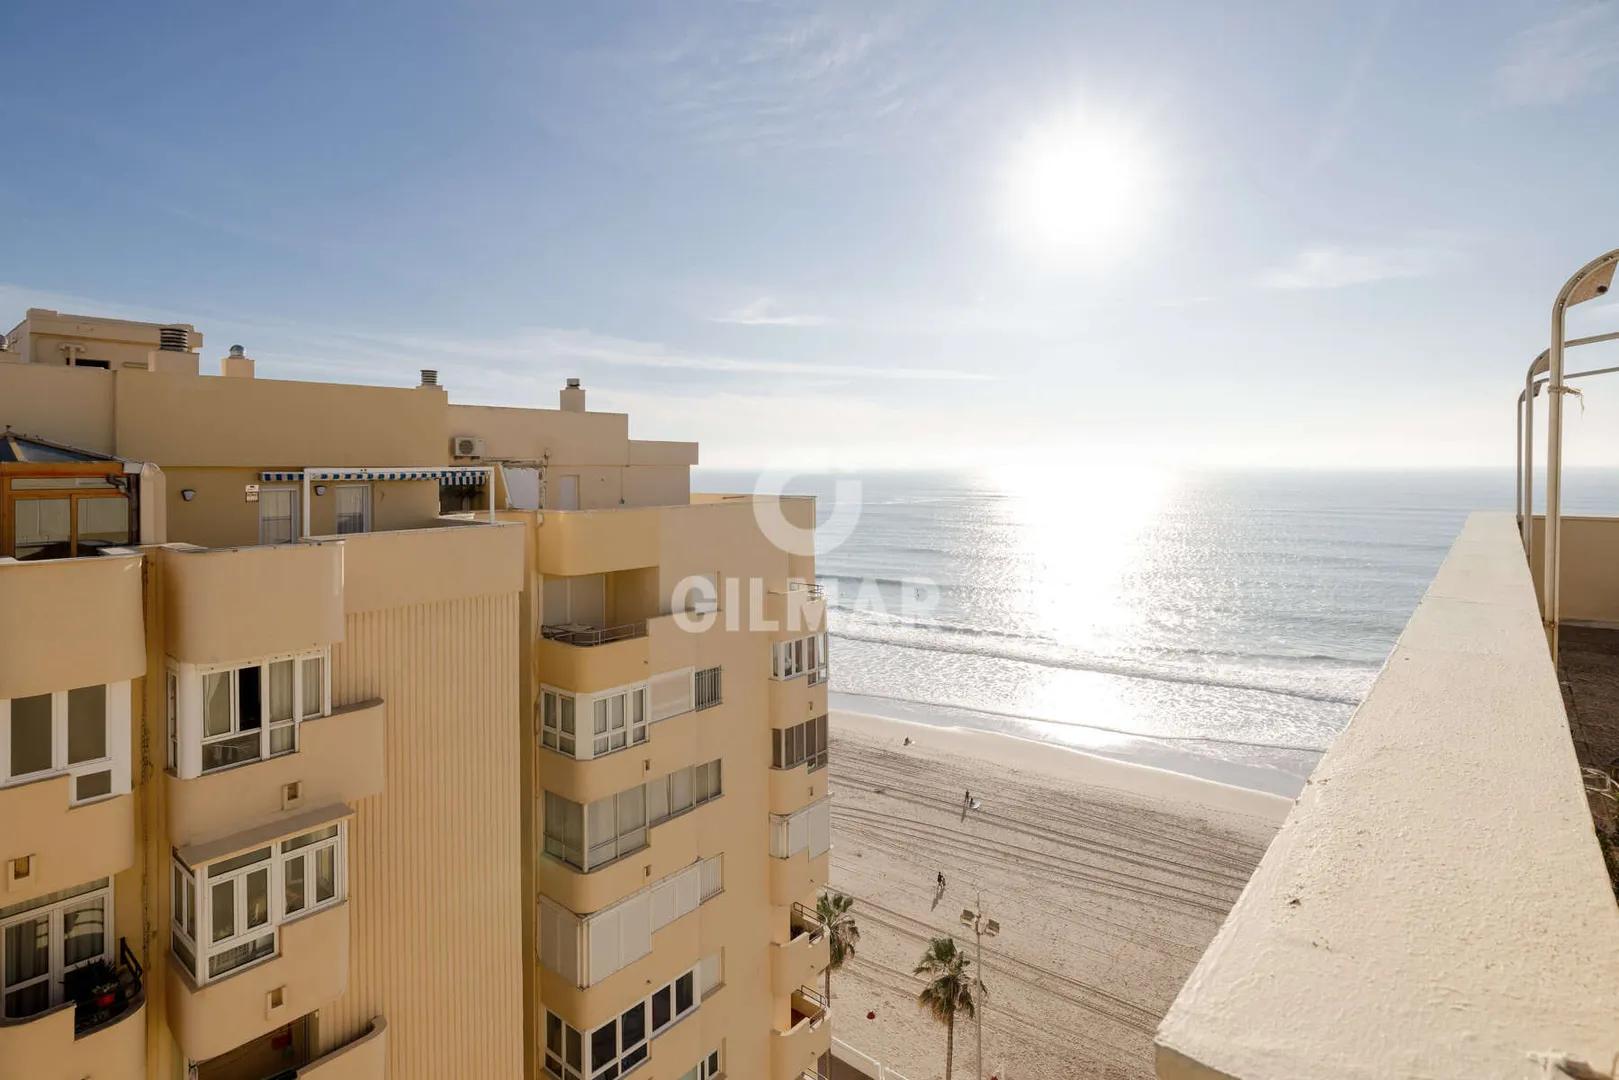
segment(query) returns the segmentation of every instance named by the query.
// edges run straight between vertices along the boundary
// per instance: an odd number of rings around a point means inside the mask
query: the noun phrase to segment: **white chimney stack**
[[[560,392],[560,407],[562,411],[577,412],[582,413],[586,411],[586,393],[582,386],[579,377],[567,378],[566,385]]]

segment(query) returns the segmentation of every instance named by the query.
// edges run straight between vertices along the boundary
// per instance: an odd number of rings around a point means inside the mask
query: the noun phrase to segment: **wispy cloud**
[[[1558,14],[1527,29],[1517,36],[1510,55],[1497,72],[1498,87],[1508,102],[1523,105],[1542,105],[1566,102],[1604,88],[1619,72],[1619,4],[1604,0],[1583,0],[1565,7]]]
[[[1323,246],[1305,250],[1289,261],[1262,274],[1259,282],[1266,288],[1286,290],[1335,289],[1383,281],[1426,277],[1438,272],[1448,261],[1448,254],[1436,248],[1414,247],[1355,250],[1333,246]]]
[[[777,301],[769,297],[762,297],[730,313],[713,317],[711,321],[727,324],[750,326],[806,327],[826,325],[829,320],[822,316],[785,311]]]

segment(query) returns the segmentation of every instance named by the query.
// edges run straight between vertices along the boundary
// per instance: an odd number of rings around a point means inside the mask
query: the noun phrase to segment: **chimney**
[[[417,389],[439,389],[438,378],[438,373],[436,369],[420,369],[420,382]]]
[[[582,387],[580,378],[574,377],[566,379],[566,386],[560,392],[560,407],[562,411],[577,412],[582,413],[586,411],[586,392]]]
[[[255,375],[255,364],[254,360],[246,356],[243,346],[239,345],[230,346],[229,355],[221,360],[221,373],[223,377],[252,379]]]

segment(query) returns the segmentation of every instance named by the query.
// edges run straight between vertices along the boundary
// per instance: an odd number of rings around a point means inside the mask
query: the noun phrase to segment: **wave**
[[[1237,677],[1220,677],[1205,673],[1170,669],[1117,658],[1059,655],[1036,649],[1013,649],[971,642],[931,643],[917,636],[834,628],[830,631],[833,638],[913,649],[946,655],[963,654],[1030,664],[1045,668],[1091,672],[1125,678],[1265,694],[1321,703],[1354,706],[1360,703],[1362,695],[1331,692]]]
[[[1201,734],[1170,734],[1075,721],[1065,721],[944,701],[921,699],[888,694],[865,692],[853,692],[848,696],[889,701],[938,709],[945,709],[1006,719],[1084,729],[1155,741],[1172,742],[1196,742],[1315,753],[1325,753],[1328,747],[1303,744],[1247,739]]]

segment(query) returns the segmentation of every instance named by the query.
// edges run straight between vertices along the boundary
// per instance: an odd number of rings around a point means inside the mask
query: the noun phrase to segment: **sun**
[[[1151,151],[1135,129],[1126,123],[1075,113],[1055,118],[1030,130],[1014,148],[1007,165],[1003,209],[1009,229],[1019,244],[1033,251],[1060,257],[1101,258],[1119,254],[1126,242],[1150,224],[1156,201],[1159,169]]]

